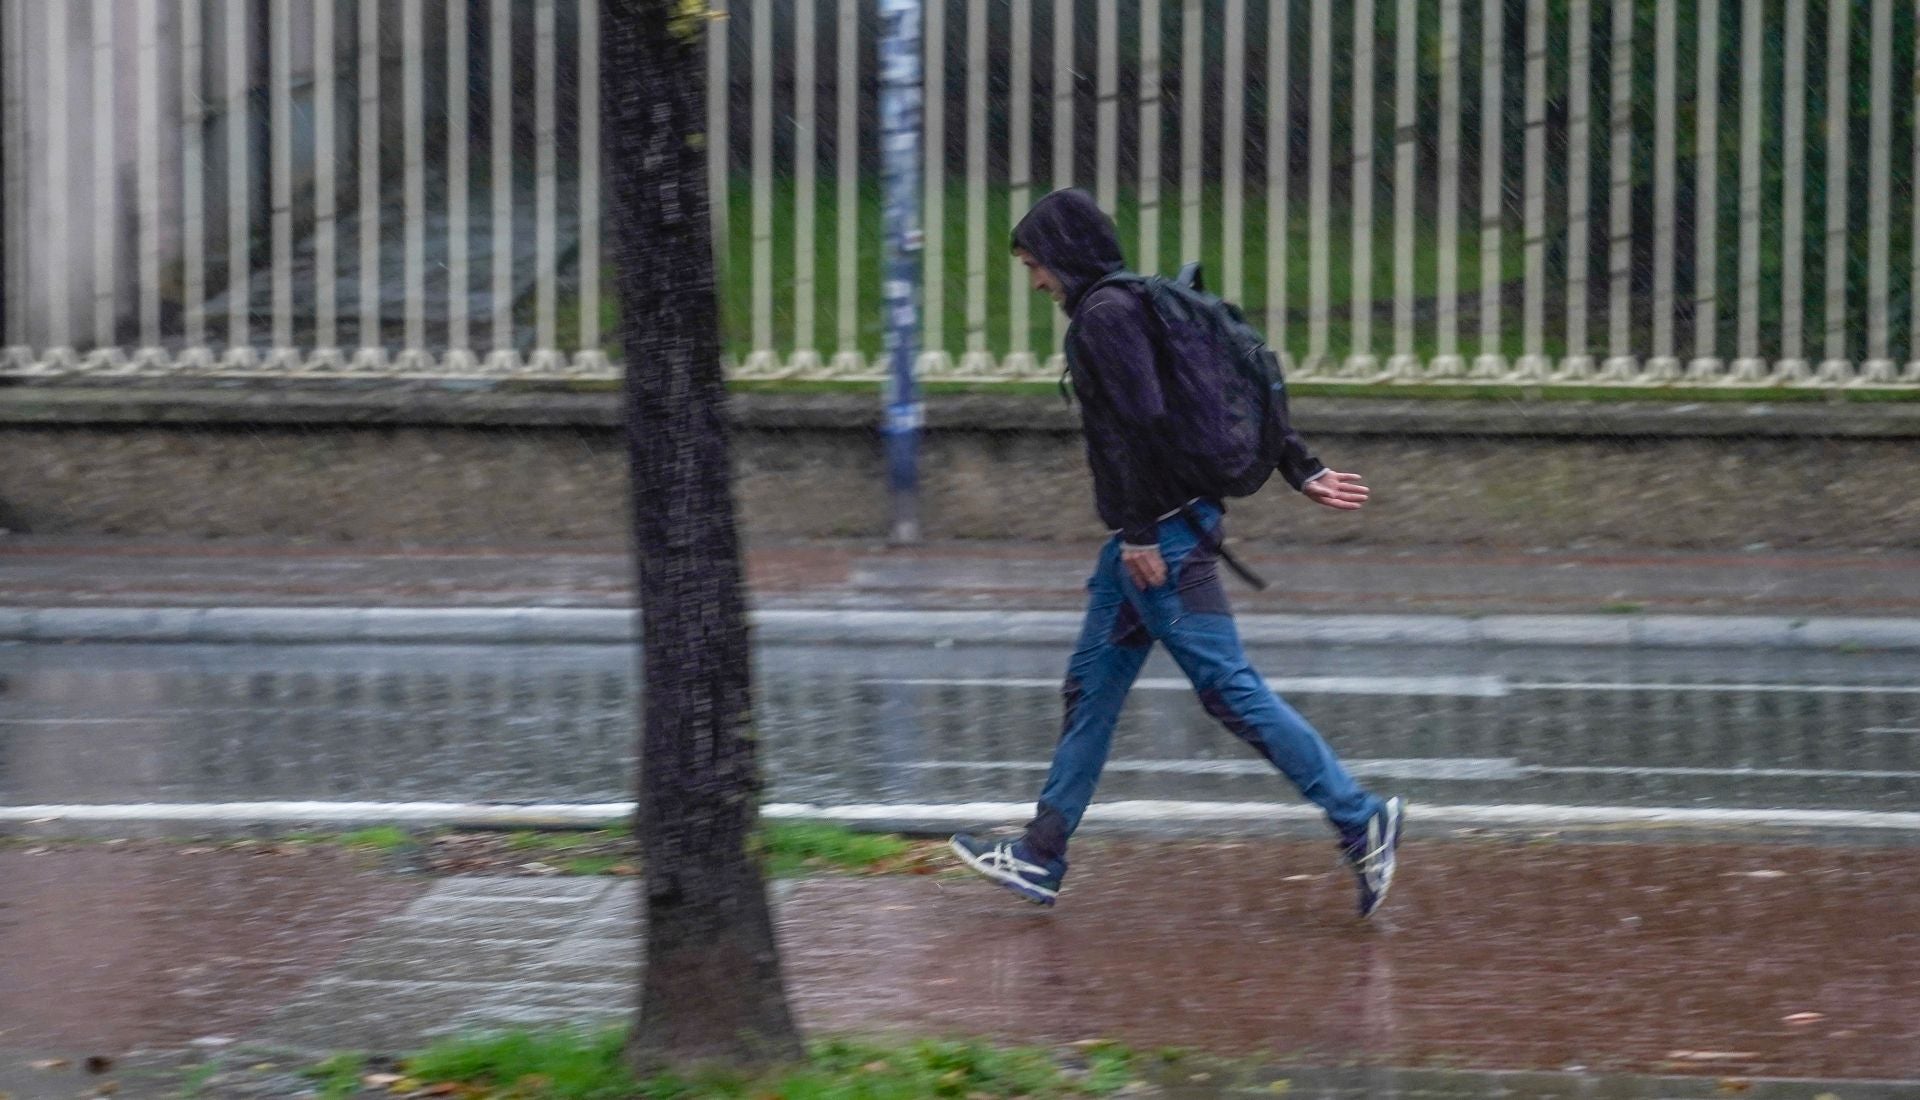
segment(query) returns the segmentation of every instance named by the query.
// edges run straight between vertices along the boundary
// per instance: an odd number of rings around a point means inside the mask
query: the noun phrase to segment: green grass
[[[604,874],[613,868],[630,861],[621,856],[589,856],[569,859],[562,864],[562,868],[567,874],[590,877]]]
[[[352,1053],[341,1053],[303,1071],[302,1075],[316,1083],[321,1100],[343,1100],[356,1094],[360,1089],[364,1059],[361,1055]]]
[[[758,838],[758,845],[763,857],[766,874],[772,877],[787,877],[815,870],[868,871],[911,853],[912,846],[900,837],[887,834],[857,833],[836,825],[820,823],[770,823],[763,826]]]
[[[389,852],[400,850],[413,845],[413,837],[408,831],[392,826],[379,826],[350,832],[340,835],[337,839],[341,845],[351,848]]]
[[[620,838],[607,832],[597,831],[552,830],[518,830],[508,835],[506,843],[510,849],[525,851],[547,851],[560,852],[611,842]]]
[[[661,1100],[780,1097],[789,1100],[922,1100],[939,1097],[1026,1097],[1036,1099],[1107,1095],[1134,1081],[1133,1054],[1114,1044],[1094,1044],[1081,1049],[1070,1066],[1047,1050],[996,1047],[970,1042],[924,1041],[901,1045],[837,1039],[814,1045],[805,1064],[752,1076],[720,1071],[689,1077],[668,1074],[635,1081],[621,1062],[623,1032],[612,1029],[589,1033],[574,1031],[517,1032],[445,1041],[405,1060],[404,1070],[410,1081],[425,1085],[453,1081],[529,1100],[615,1100],[622,1097]]]

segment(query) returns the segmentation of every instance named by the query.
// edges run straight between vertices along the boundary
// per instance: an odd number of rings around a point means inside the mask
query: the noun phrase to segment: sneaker
[[[1022,841],[1008,840],[990,843],[961,832],[950,839],[950,848],[969,868],[1011,890],[1027,900],[1045,906],[1052,906],[1055,902],[1065,868],[1053,869],[1031,858]]]
[[[1392,797],[1366,823],[1364,830],[1343,835],[1342,843],[1345,856],[1357,878],[1359,916],[1364,919],[1371,916],[1383,902],[1391,886],[1396,866],[1396,853],[1402,830],[1404,803],[1401,797]]]

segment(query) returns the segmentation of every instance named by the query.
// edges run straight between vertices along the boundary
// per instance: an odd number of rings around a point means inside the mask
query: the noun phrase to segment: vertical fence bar
[[[944,338],[946,137],[945,130],[945,20],[947,0],[929,0],[924,5],[924,70],[921,112],[924,141],[924,203],[921,226],[923,244],[921,341],[918,368],[923,375],[947,374],[951,363]]]
[[[1396,23],[1395,121],[1396,133],[1394,198],[1395,206],[1395,260],[1394,351],[1388,363],[1388,374],[1395,379],[1413,379],[1417,373],[1417,360],[1414,353],[1414,218],[1418,139],[1416,83],[1418,68],[1418,0],[1398,0]]]
[[[4,31],[0,31],[0,50],[4,50],[4,62],[0,64],[0,80],[4,80],[4,121],[0,121],[0,140],[4,140],[5,233],[6,239],[4,251],[6,300],[4,340],[7,347],[22,347],[30,342],[22,316],[26,281],[26,217],[21,208],[25,193],[25,166],[31,155],[25,126],[24,102],[27,84],[22,71],[29,55],[22,4],[16,2],[0,5],[0,20],[4,20]]]
[[[1783,75],[1785,100],[1782,140],[1783,171],[1783,228],[1781,286],[1781,355],[1777,370],[1783,378],[1802,378],[1807,374],[1803,336],[1805,304],[1803,300],[1804,246],[1804,176],[1806,144],[1805,122],[1806,0],[1787,0]]]
[[[1688,367],[1689,377],[1708,382],[1720,376],[1716,334],[1718,317],[1717,293],[1719,130],[1719,0],[1704,0],[1699,4],[1696,73],[1695,263],[1694,268],[1694,356]]]
[[[1762,112],[1762,74],[1764,10],[1759,4],[1741,4],[1741,98],[1738,307],[1736,353],[1731,378],[1743,381],[1757,381],[1765,374],[1765,365],[1759,356],[1759,260],[1761,192],[1762,184],[1760,160]]]
[[[1160,227],[1161,27],[1160,0],[1141,0],[1140,27],[1140,72],[1138,93],[1140,116],[1138,170],[1139,241],[1136,259],[1137,270],[1150,273],[1157,270]]]
[[[514,252],[512,211],[513,189],[512,134],[513,76],[510,0],[493,0],[489,15],[489,70],[491,131],[490,140],[490,181],[493,221],[490,244],[492,254],[491,337],[493,355],[510,359],[515,346],[512,317]]]
[[[269,55],[271,141],[272,305],[272,348],[276,354],[290,354],[294,341],[292,325],[293,299],[292,274],[293,233],[292,134],[291,116],[292,48],[291,21],[287,0],[271,0],[269,11],[271,41]]]
[[[1589,0],[1571,0],[1569,5],[1568,188],[1566,348],[1561,376],[1573,379],[1588,377],[1593,371],[1588,337],[1591,221],[1590,198],[1591,168],[1590,164],[1592,60],[1591,47],[1592,18]]]
[[[69,27],[71,10],[64,5],[47,11],[48,88],[47,93],[47,182],[51,211],[47,257],[49,296],[48,317],[48,343],[55,349],[71,348],[71,254],[69,154],[68,144],[69,116]]]
[[[1181,252],[1175,264],[1198,260],[1201,256],[1201,172],[1203,151],[1202,80],[1203,30],[1201,0],[1184,0],[1182,34],[1181,155]]]
[[[835,374],[858,374],[865,362],[858,349],[857,313],[859,201],[858,110],[859,74],[858,37],[860,0],[838,0],[836,143],[837,201],[836,206],[838,339],[832,368]],[[718,33],[719,27],[710,28],[709,35]],[[1025,96],[1015,96],[1016,102],[1025,102]]]
[[[599,0],[580,0],[578,15],[579,120],[578,124],[579,198],[579,319],[578,346],[580,356],[598,366],[604,366],[600,332],[601,229],[602,225],[600,139],[600,59]],[[705,32],[710,35],[722,33],[722,29],[709,23]],[[724,194],[710,197],[710,203],[724,202]]]
[[[1464,367],[1458,348],[1459,183],[1461,30],[1460,25],[1460,0],[1441,0],[1441,17],[1439,73],[1440,90],[1438,215],[1437,322],[1438,355],[1430,366],[1434,377],[1458,377]]]
[[[1117,199],[1118,91],[1117,3],[1102,3],[1097,7],[1097,42],[1096,201],[1112,217]]]
[[[769,4],[754,9],[751,26],[751,227],[751,347],[744,367],[750,373],[764,374],[777,372],[781,362],[773,346],[772,305],[772,139],[773,25],[776,14]]]
[[[1309,264],[1309,348],[1305,363],[1309,371],[1320,370],[1329,353],[1330,239],[1331,71],[1334,61],[1331,48],[1331,0],[1313,0],[1311,15],[1311,42],[1313,62],[1310,91],[1309,198],[1310,211]]]
[[[1851,380],[1855,371],[1848,357],[1846,326],[1846,283],[1849,254],[1848,215],[1850,3],[1830,1],[1828,5],[1825,230],[1825,326],[1824,359],[1818,374],[1823,381],[1840,384]]]
[[[1354,86],[1351,165],[1352,195],[1350,298],[1351,333],[1346,361],[1348,372],[1367,377],[1375,371],[1378,363],[1372,351],[1371,327],[1374,302],[1372,290],[1373,249],[1375,60],[1375,0],[1354,0]]]
[[[1656,5],[1655,48],[1655,114],[1653,279],[1654,283],[1652,356],[1647,364],[1646,376],[1649,381],[1670,381],[1679,375],[1674,343],[1674,310],[1676,206],[1676,121],[1675,110],[1676,82],[1676,23],[1674,4]]]
[[[707,139],[711,221],[717,280],[726,287],[730,250],[731,168],[729,122],[731,95],[729,64],[730,13],[728,0],[708,0],[709,21],[706,34],[707,52]],[[722,294],[722,310],[724,314],[726,296]]]
[[[358,114],[359,208],[359,344],[365,357],[377,359],[376,353],[384,344],[380,330],[380,278],[379,97],[380,93],[379,10],[378,0],[361,0],[357,27],[359,79]]]
[[[790,367],[795,374],[818,371],[820,364],[816,338],[817,276],[816,230],[817,204],[817,128],[816,105],[817,19],[815,0],[796,0],[794,117],[795,197],[794,349]]]
[[[141,349],[152,353],[160,344],[160,237],[161,203],[159,184],[159,104],[163,92],[159,74],[159,0],[142,0],[139,6],[138,107],[139,127],[137,181],[139,201],[139,316]]]
[[[1482,79],[1480,107],[1480,267],[1478,348],[1472,373],[1477,377],[1497,377],[1504,373],[1505,361],[1501,351],[1501,290],[1504,201],[1504,63],[1504,0],[1482,0],[1480,67]]]
[[[424,47],[422,0],[402,0],[402,91],[405,227],[405,354],[422,353],[425,345],[425,158],[422,62]]]
[[[557,184],[555,116],[556,53],[554,0],[534,0],[535,91],[536,347],[543,352],[552,352],[557,346],[557,253],[556,244]]]
[[[1272,347],[1284,354],[1287,347],[1287,252],[1289,221],[1288,194],[1290,159],[1289,11],[1291,0],[1268,0],[1266,177],[1267,181],[1267,262],[1266,284],[1267,336]]]
[[[226,108],[228,172],[227,202],[228,210],[229,356],[242,352],[250,346],[249,327],[250,312],[249,255],[250,238],[248,141],[249,115],[248,65],[244,0],[228,0],[226,15]]]
[[[447,4],[447,128],[448,326],[447,345],[451,356],[464,358],[470,344],[469,321],[469,247],[470,227],[469,204],[469,67],[467,3],[457,2]],[[582,4],[583,28],[588,8],[597,10],[597,4]],[[583,70],[583,98],[587,78]]]
[[[1014,0],[1012,8],[1009,106],[1010,120],[1008,153],[1009,173],[1009,204],[1007,224],[1008,231],[1023,216],[1031,200],[1032,166],[1031,159],[1032,131],[1032,0]],[[1037,366],[1032,357],[1030,297],[1024,265],[1016,258],[1007,259],[1010,328],[1009,355],[1006,371],[1017,376],[1033,372]]]
[[[1633,0],[1613,0],[1611,36],[1611,79],[1609,119],[1610,196],[1609,205],[1609,349],[1602,376],[1621,381],[1634,380],[1637,366],[1631,343],[1632,178],[1632,66]]]
[[[184,335],[187,346],[194,349],[205,344],[205,267],[204,140],[205,114],[202,0],[180,0],[181,29],[183,142],[182,163]],[[51,146],[64,140],[64,127],[55,127],[49,141],[49,159],[52,172]],[[50,83],[49,95],[63,102],[64,91]],[[57,186],[54,192],[54,208],[57,214],[62,200]],[[61,241],[56,223],[56,264]],[[60,55],[50,54],[50,73]]]
[[[961,369],[968,373],[990,374],[997,363],[987,349],[987,261],[986,238],[987,212],[986,162],[987,144],[987,0],[968,0],[967,55],[967,111],[968,115],[967,158],[967,346]]]
[[[1244,230],[1244,152],[1246,141],[1244,121],[1245,92],[1245,0],[1226,0],[1224,41],[1225,63],[1223,86],[1221,151],[1223,184],[1222,233],[1222,293],[1228,301],[1238,302],[1243,299]]]
[[[1543,380],[1549,372],[1544,350],[1545,229],[1545,183],[1547,0],[1528,0],[1525,18],[1525,134],[1523,191],[1524,285],[1522,328],[1522,356],[1516,365],[1518,374],[1530,381]]]
[[[338,214],[336,132],[336,14],[334,0],[314,0],[314,22],[315,236],[316,347],[326,353],[337,347],[337,220]],[[451,4],[448,10],[464,12],[465,4]]]
[[[116,342],[118,264],[116,251],[117,213],[117,152],[114,97],[115,45],[114,0],[94,0],[92,11],[92,93],[93,103],[92,148],[93,179],[94,342],[97,348],[111,348]]]
[[[1871,26],[1868,218],[1869,251],[1867,297],[1868,322],[1866,360],[1861,369],[1862,380],[1884,382],[1894,380],[1888,340],[1888,294],[1891,224],[1889,219],[1891,80],[1892,0],[1873,0]]]
[[[1053,74],[1052,78],[1053,114],[1051,177],[1053,189],[1072,187],[1075,181],[1073,124],[1074,116],[1073,58],[1074,54],[1074,0],[1053,0]],[[1049,374],[1059,374],[1064,368],[1064,338],[1067,319],[1061,310],[1050,310],[1053,322],[1053,353],[1046,368]]]

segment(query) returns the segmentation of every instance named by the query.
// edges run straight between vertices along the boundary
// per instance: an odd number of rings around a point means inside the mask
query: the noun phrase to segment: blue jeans
[[[1283,772],[1304,796],[1325,810],[1332,824],[1344,833],[1360,830],[1382,801],[1358,786],[1317,731],[1269,688],[1248,662],[1218,576],[1217,559],[1188,521],[1176,517],[1159,523],[1159,550],[1168,570],[1165,583],[1142,591],[1125,572],[1118,535],[1106,544],[1088,584],[1089,606],[1065,682],[1063,731],[1025,841],[1033,855],[1063,868],[1066,845],[1088,807],[1110,751],[1113,731],[1126,698],[1155,641],[1163,643],[1192,683],[1206,711]],[[1191,506],[1191,514],[1217,538],[1222,509],[1204,500]]]

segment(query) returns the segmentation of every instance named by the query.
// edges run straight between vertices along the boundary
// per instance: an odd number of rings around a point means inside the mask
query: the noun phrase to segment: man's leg
[[[1062,733],[1032,821],[1028,825],[1023,842],[1040,860],[1063,865],[1067,844],[1090,802],[1111,749],[1112,733],[1130,690],[1151,648],[1152,640],[1136,609],[1123,593],[1118,541],[1110,540],[1089,583],[1089,603],[1081,634],[1064,680]]]
[[[1062,734],[1034,816],[1020,840],[991,842],[963,833],[953,836],[950,847],[969,867],[1035,903],[1052,905],[1066,870],[1065,850],[1090,801],[1109,753],[1113,729],[1125,699],[1152,645],[1137,612],[1121,591],[1118,539],[1105,547],[1089,585],[1089,602],[1080,637],[1063,686],[1064,713]]]

